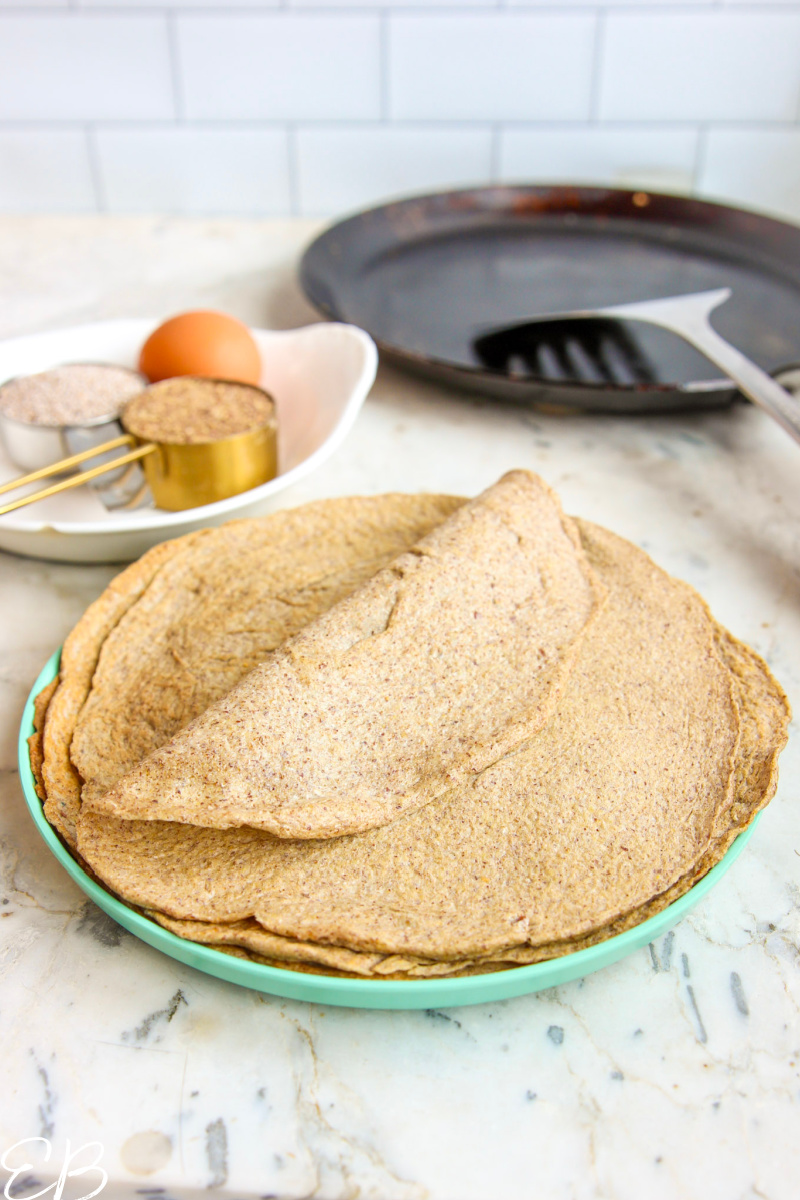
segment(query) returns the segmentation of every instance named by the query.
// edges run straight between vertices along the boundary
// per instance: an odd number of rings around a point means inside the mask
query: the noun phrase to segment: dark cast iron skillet
[[[327,317],[360,325],[374,337],[385,359],[441,381],[501,398],[549,406],[623,412],[640,412],[728,405],[737,392],[701,354],[667,331],[636,325],[636,356],[647,365],[637,379],[591,380],[565,366],[517,369],[513,356],[500,366],[483,361],[475,344],[487,330],[518,325],[529,318],[727,287],[734,295],[712,318],[717,331],[763,368],[773,373],[800,360],[800,228],[761,215],[696,199],[596,187],[519,185],[455,191],[405,199],[354,215],[323,232],[306,251],[300,266],[301,283],[309,299]]]

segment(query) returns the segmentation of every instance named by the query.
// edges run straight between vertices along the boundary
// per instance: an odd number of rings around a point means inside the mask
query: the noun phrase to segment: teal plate
[[[180,938],[132,910],[93,881],[77,864],[47,821],[35,789],[26,738],[33,733],[34,697],[58,674],[60,650],[52,656],[40,674],[28,698],[21,723],[19,746],[20,775],[27,805],[44,842],[84,893],[114,920],[143,941],[175,959],[212,976],[259,991],[291,999],[354,1008],[397,1009],[442,1008],[509,999],[569,982],[609,965],[663,935],[709,892],[741,854],[755,827],[755,821],[736,840],[721,861],[688,892],[669,907],[634,928],[593,946],[549,961],[486,974],[452,979],[430,979],[411,981],[366,980],[307,974],[244,961]]]

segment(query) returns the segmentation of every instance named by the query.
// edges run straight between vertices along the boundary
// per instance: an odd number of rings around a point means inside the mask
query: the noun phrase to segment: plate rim
[[[688,891],[665,909],[630,929],[583,949],[537,963],[479,975],[448,979],[392,980],[363,979],[298,972],[247,961],[181,938],[134,911],[89,877],[70,853],[44,815],[42,803],[36,792],[27,739],[33,733],[34,699],[59,673],[61,646],[45,662],[24,704],[18,743],[19,771],[25,805],[48,849],[90,900],[135,937],[170,957],[216,978],[281,998],[349,1008],[406,1010],[447,1008],[512,999],[575,980],[610,965],[666,933],[717,884],[743,852],[763,815],[763,811],[738,835],[721,860]]]
[[[259,336],[292,337],[315,331],[335,329],[345,330],[363,347],[364,357],[359,374],[333,431],[312,453],[287,471],[248,491],[213,503],[176,512],[146,511],[147,520],[142,520],[142,513],[131,513],[129,518],[112,524],[101,521],[76,522],[72,521],[34,520],[22,517],[10,521],[4,518],[0,527],[0,533],[26,534],[54,533],[72,538],[135,534],[167,528],[169,537],[180,536],[180,527],[199,521],[213,521],[221,517],[234,518],[239,508],[270,498],[296,483],[312,472],[337,450],[351,430],[375,380],[378,364],[378,347],[369,333],[353,323],[340,321],[320,321],[290,329],[267,329],[251,326],[252,333]],[[99,326],[156,325],[159,319],[146,317],[115,317],[49,329],[0,340],[0,352],[10,343],[21,343],[52,335],[62,335]]]

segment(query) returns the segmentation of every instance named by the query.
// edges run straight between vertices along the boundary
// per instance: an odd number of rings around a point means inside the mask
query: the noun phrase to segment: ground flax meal
[[[718,626],[696,592],[664,574],[641,551],[602,529],[563,517],[551,493],[512,476],[577,535],[572,552],[580,593],[590,579],[593,600],[544,721],[490,762],[460,773],[447,761],[453,780],[429,802],[361,833],[283,840],[248,823],[216,829],[182,821],[121,819],[101,813],[102,796],[149,755],[306,625],[310,632],[374,576],[451,514],[470,512],[444,497],[390,497],[330,502],[212,530],[157,548],[115,581],[78,626],[66,645],[62,680],[46,710],[43,772],[49,812],[107,886],[176,933],[238,955],[304,970],[406,979],[492,970],[563,954],[618,932],[664,908],[709,869],[775,791],[777,754],[785,742],[789,706],[762,661]],[[473,680],[482,704],[496,714],[506,702],[487,676]],[[221,565],[203,593],[206,566]],[[461,660],[453,677],[455,690],[464,682]],[[372,629],[361,644],[386,635]]]
[[[275,405],[271,397],[260,388],[240,383],[183,376],[159,382],[140,392],[125,408],[124,423],[127,430],[143,441],[185,445],[206,443],[250,432],[275,422]]]
[[[49,426],[79,425],[117,416],[127,402],[144,388],[145,382],[138,373],[116,365],[96,364],[66,364],[41,373],[15,378],[0,386],[0,411],[12,419],[30,424]]]

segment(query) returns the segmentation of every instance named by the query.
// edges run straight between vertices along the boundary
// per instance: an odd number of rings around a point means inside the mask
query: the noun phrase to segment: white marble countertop
[[[25,1192],[21,1175],[6,1194],[30,1195],[57,1178],[67,1148],[100,1141],[108,1197],[258,1197],[391,1200],[794,1200],[800,1192],[800,761],[795,740],[782,757],[780,788],[745,853],[711,894],[660,942],[581,982],[513,1001],[439,1012],[349,1011],[275,999],[208,978],[137,942],[92,906],[48,854],[23,806],[14,750],[22,706],[41,665],[117,569],[0,558],[0,1156],[21,1139],[46,1138],[53,1151]],[[720,414],[628,419],[548,416],[461,396],[383,369],[353,433],[329,464],[283,497],[287,506],[338,493],[430,489],[473,494],[514,465],[537,469],[560,493],[567,509],[603,523],[647,549],[661,565],[698,587],[722,621],[764,655],[800,708],[800,451],[766,416],[747,406]],[[9,218],[0,222],[0,337],[108,316],[164,314],[190,306],[220,306],[255,324],[287,327],[315,319],[293,283],[293,260],[316,227],[312,223],[96,218]],[[64,1200],[76,1200],[98,1185],[97,1172],[66,1180]],[[42,1142],[13,1151],[8,1165],[29,1161]]]

